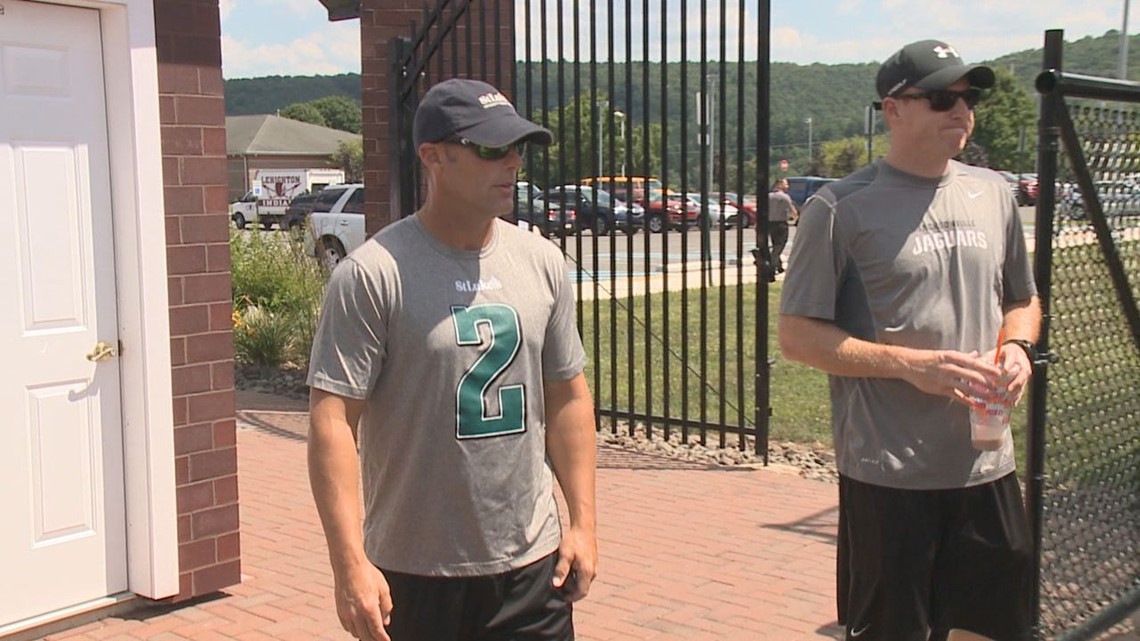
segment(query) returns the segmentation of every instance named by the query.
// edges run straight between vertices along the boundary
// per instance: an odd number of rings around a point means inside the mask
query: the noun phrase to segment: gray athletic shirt
[[[492,241],[480,251],[457,251],[437,241],[414,215],[386,227],[347,257],[330,277],[313,348],[308,382],[315,388],[367,402],[358,430],[365,503],[365,549],[371,561],[381,568],[420,575],[465,576],[494,574],[522,567],[556,550],[561,533],[550,468],[546,458],[543,380],[568,380],[583,371],[585,356],[575,324],[574,303],[562,253],[549,242],[496,219]]]
[[[823,188],[804,205],[782,291],[781,313],[831,321],[857,339],[916,348],[987,352],[995,346],[1003,318],[1002,304],[1026,300],[1036,294],[1016,205],[1005,181],[993,172],[953,162],[941,179],[927,179],[900,172],[881,160]],[[865,483],[908,489],[938,489],[964,487],[997,479],[1015,469],[1012,440],[999,450],[981,453],[970,445],[968,408],[947,398],[924,393],[903,380],[830,376],[833,429],[839,472]]]

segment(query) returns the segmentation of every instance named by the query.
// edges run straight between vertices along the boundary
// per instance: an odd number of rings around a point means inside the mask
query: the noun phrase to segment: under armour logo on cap
[[[946,58],[951,56],[960,59],[960,55],[958,53],[952,46],[944,45],[941,45],[934,47],[933,51],[937,54],[939,58]]]

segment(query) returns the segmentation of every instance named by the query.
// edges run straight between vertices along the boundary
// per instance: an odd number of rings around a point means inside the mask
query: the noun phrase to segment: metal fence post
[[[415,78],[407,77],[406,57],[411,48],[410,39],[403,37],[393,37],[388,44],[389,50],[388,55],[392,65],[389,77],[389,170],[390,174],[389,187],[390,219],[394,220],[411,213],[415,206],[414,187],[415,165],[416,160],[410,137],[411,124],[403,102],[404,89],[408,82],[415,82]]]
[[[1037,347],[1042,354],[1048,351],[1052,265],[1052,246],[1059,136],[1058,125],[1058,111],[1062,97],[1054,92],[1042,97],[1039,118],[1038,167],[1039,171],[1038,198],[1036,206],[1034,268],[1044,321]],[[1047,405],[1047,367],[1036,367],[1031,383],[1031,394],[1028,415],[1028,439],[1026,506],[1028,511],[1033,539],[1033,561],[1032,618],[1035,634],[1040,638],[1043,499],[1045,475],[1045,428]],[[1063,30],[1046,31],[1043,68],[1060,70],[1062,64]]]

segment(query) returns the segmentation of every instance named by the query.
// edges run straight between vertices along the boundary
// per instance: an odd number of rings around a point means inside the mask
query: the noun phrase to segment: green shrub
[[[235,357],[242,364],[270,367],[290,366],[306,369],[327,274],[316,259],[305,255],[300,240],[287,234],[255,230],[245,232],[233,230],[230,239],[235,331]]]
[[[257,306],[251,305],[237,312],[234,331],[235,358],[239,363],[264,367],[279,367],[289,362],[294,346],[293,324],[286,314],[269,311]]]

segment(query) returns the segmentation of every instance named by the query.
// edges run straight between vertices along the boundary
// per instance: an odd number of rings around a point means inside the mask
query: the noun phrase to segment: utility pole
[[[1122,80],[1127,80],[1128,46],[1128,24],[1129,6],[1130,0],[1124,0],[1123,7],[1123,20],[1120,38],[1120,54],[1118,66],[1118,77]]]
[[[621,141],[622,147],[619,153],[620,163],[620,176],[625,177],[626,173],[625,148],[625,135],[626,137],[625,126],[626,114],[620,110],[616,110],[612,113],[616,119],[619,126],[619,137]]]
[[[813,120],[811,116],[807,116],[804,121],[807,125],[808,129],[808,172],[810,172],[813,165],[813,144],[812,139],[813,135]]]
[[[603,120],[606,116],[599,110],[597,121],[597,163],[598,170],[595,176],[600,177],[605,174],[603,164]],[[609,100],[602,100],[599,104],[608,111],[609,107]]]
[[[865,125],[867,141],[867,163],[870,164],[873,160],[873,140],[875,117],[875,110],[873,105],[868,105],[866,108],[866,121]]]

